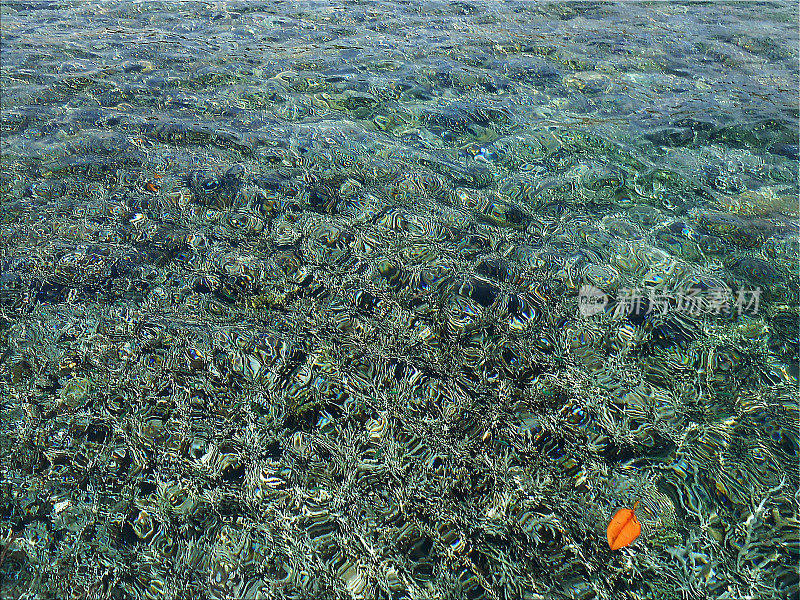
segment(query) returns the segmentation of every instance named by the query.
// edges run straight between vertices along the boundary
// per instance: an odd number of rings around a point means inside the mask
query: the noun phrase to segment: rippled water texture
[[[797,3],[793,2],[180,2],[5,2],[2,6],[2,163],[0,182],[0,537],[0,591],[4,598],[232,598],[555,599],[790,598],[798,594],[798,205]],[[605,528],[616,511],[637,501],[642,534],[631,546],[610,552]]]

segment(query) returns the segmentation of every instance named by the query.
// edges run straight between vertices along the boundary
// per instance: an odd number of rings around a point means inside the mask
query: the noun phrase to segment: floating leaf
[[[609,525],[607,531],[607,538],[611,550],[616,550],[629,545],[641,534],[641,526],[634,512],[639,503],[638,500],[634,505],[633,509],[621,509],[616,512]]]

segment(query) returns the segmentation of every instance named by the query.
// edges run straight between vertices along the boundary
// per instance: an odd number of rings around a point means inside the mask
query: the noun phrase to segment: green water
[[[791,2],[5,2],[0,6],[0,127],[0,595],[4,598],[234,598],[555,599],[792,598],[798,594],[798,258],[798,9]],[[610,552],[605,529],[616,510],[637,502],[642,535],[628,548]]]

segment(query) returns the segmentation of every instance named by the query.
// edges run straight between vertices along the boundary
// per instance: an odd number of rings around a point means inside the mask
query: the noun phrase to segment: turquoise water
[[[0,211],[0,589],[3,598],[421,598],[554,599],[789,598],[798,594],[798,258],[798,9],[791,2],[7,2],[2,3]],[[605,530],[616,510],[637,502],[642,535],[627,548],[610,552]]]

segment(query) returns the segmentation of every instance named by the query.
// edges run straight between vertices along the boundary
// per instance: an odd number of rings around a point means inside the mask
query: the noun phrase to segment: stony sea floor
[[[789,599],[798,595],[800,447],[798,440],[798,7],[796,2],[358,2],[354,1],[48,2],[6,0],[1,10],[0,313],[0,597],[7,599],[649,599]],[[627,548],[609,551],[605,529],[616,510],[636,502],[643,535]]]

